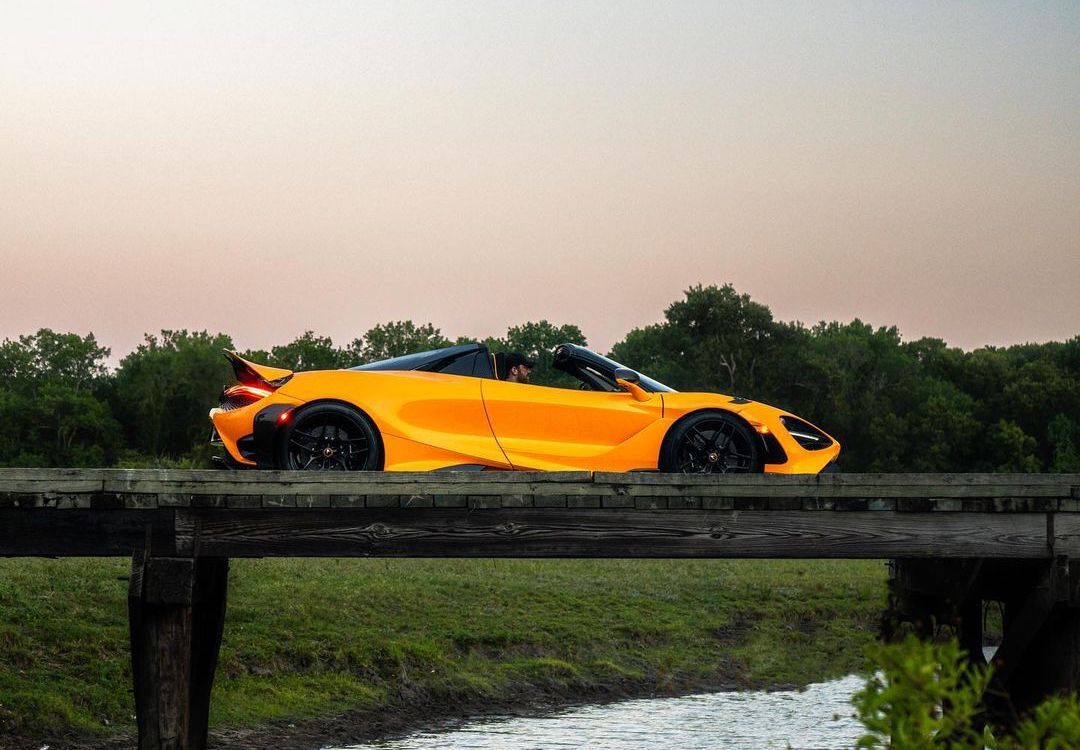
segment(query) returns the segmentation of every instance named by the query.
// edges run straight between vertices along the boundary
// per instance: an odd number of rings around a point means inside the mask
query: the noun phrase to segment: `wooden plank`
[[[177,495],[211,495],[286,494],[319,496],[330,495],[395,495],[402,494],[477,495],[528,494],[538,495],[559,494],[591,494],[595,492],[594,485],[586,482],[514,482],[478,480],[473,472],[469,482],[462,481],[448,482],[437,478],[438,474],[411,475],[410,481],[386,481],[390,474],[382,474],[366,478],[343,476],[340,481],[308,481],[305,472],[295,479],[283,481],[267,479],[240,482],[210,478],[198,481],[145,481],[116,484],[106,482],[106,491],[148,495],[166,494]]]
[[[74,477],[54,477],[46,479],[31,479],[15,476],[0,479],[0,492],[7,494],[32,493],[50,493],[61,494],[84,493],[94,493],[103,491],[103,480],[90,477],[86,478]]]
[[[818,474],[757,474],[693,475],[641,472],[618,473],[596,471],[593,476],[596,483],[618,482],[641,485],[678,483],[687,485],[720,483],[731,484],[770,484],[796,486],[834,486],[857,485],[861,486],[920,485],[1058,485],[1075,486],[1080,485],[1080,474],[975,473],[840,473]]]
[[[959,498],[1030,497],[1069,498],[1071,490],[1070,485],[1046,484],[1021,485],[1004,483],[993,485],[933,484],[893,485],[821,485],[761,482],[763,483],[734,483],[720,482],[687,484],[679,479],[667,483],[645,484],[630,484],[623,482],[594,482],[591,491],[598,494],[613,494],[633,496],[679,496],[688,494],[701,496],[758,497],[763,496],[805,498],[835,497],[842,498],[900,498],[904,497],[923,498],[928,497]]]
[[[1053,551],[1055,555],[1064,555],[1074,559],[1080,559],[1080,514],[1064,513],[1054,513],[1051,518],[1050,531],[1053,536]]]
[[[399,509],[337,509],[330,513],[318,511],[237,511],[226,514],[195,510],[179,512],[197,515],[200,529],[199,545],[204,554],[231,556],[544,557],[688,557],[825,558],[958,557],[1041,558],[1049,556],[1045,514],[986,515],[980,516],[909,514],[884,511],[862,514],[834,512],[637,510],[622,514],[590,509],[498,509],[470,511],[437,508],[421,512]]]
[[[452,495],[456,496],[517,494],[540,495],[594,495],[644,497],[692,495],[696,496],[816,498],[820,497],[881,498],[925,497],[978,499],[1023,497],[1070,498],[1071,488],[1067,485],[1034,484],[1030,485],[1001,484],[997,485],[826,485],[752,484],[715,482],[688,485],[681,482],[649,485],[626,484],[622,482],[606,483],[568,482],[562,483],[479,481],[448,483],[431,479],[432,475],[426,474],[407,482],[386,482],[381,477],[362,480],[352,478],[339,482],[254,482],[235,483],[209,480],[201,483],[177,482],[133,485],[138,494],[200,495],[285,494],[330,495],[353,495],[410,494]]]
[[[155,554],[175,554],[175,512],[171,510],[107,510],[75,509],[61,512],[45,509],[0,509],[0,557],[15,556],[130,556],[134,550],[144,544],[149,530],[150,543]]]
[[[1080,483],[1078,475],[979,474],[681,475],[651,473],[529,472],[450,472],[404,473],[362,472],[348,474],[265,471],[232,472],[201,470],[4,469],[0,471],[0,505],[13,505],[19,493],[50,493],[67,495],[111,493],[133,498],[159,494],[178,504],[193,504],[198,496],[285,495],[496,495],[592,495],[646,497],[718,497],[879,498],[924,497],[973,499],[1023,497],[1075,499]]]
[[[474,483],[477,479],[517,483],[542,482],[594,482],[599,483],[619,482],[638,485],[667,484],[677,477],[679,483],[690,485],[711,483],[837,486],[855,485],[870,486],[906,485],[1065,485],[1080,489],[1080,474],[968,473],[837,473],[810,475],[765,474],[761,475],[687,475],[640,472],[617,473],[580,471],[562,472],[530,472],[492,471],[488,472],[433,472],[417,473],[395,472],[367,472],[358,474],[381,477],[386,482],[412,483],[418,477],[436,478],[443,483]],[[302,476],[307,483],[331,483],[348,481],[349,475],[277,471],[241,471],[231,472],[213,469],[107,469],[85,468],[0,468],[0,488],[14,481],[38,482],[77,481],[126,484],[116,491],[131,491],[133,482],[204,482],[209,481],[289,483]]]
[[[517,486],[534,484],[541,487],[564,483],[586,484],[591,482],[591,472],[368,472],[340,473],[265,471],[175,470],[104,470],[104,487],[105,491],[152,493],[163,492],[205,494],[272,494],[280,492],[292,492],[300,494],[368,494],[367,487],[387,488],[388,494],[401,494],[403,485],[424,487],[423,492],[438,492],[444,494],[497,494],[505,490],[505,485]],[[495,485],[490,492],[472,493],[471,486]],[[248,489],[251,484],[259,485],[258,490]],[[4,486],[0,476],[0,489]]]

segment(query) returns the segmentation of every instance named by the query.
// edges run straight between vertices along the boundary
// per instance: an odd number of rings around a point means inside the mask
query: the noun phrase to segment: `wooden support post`
[[[954,631],[962,647],[968,650],[973,661],[983,664],[982,655],[981,599],[976,584],[984,565],[981,559],[951,559],[947,560],[900,559],[892,561],[891,568],[889,608],[884,617],[883,635],[887,641],[897,637],[901,623],[906,623],[919,638],[929,640],[935,638],[939,627],[944,626]]]
[[[1022,661],[1014,668],[1005,684],[1013,708],[1017,715],[1021,715],[1051,695],[1076,691],[1080,686],[1080,611],[1058,605],[1052,611],[1043,624],[1036,639],[1029,647]]]
[[[217,664],[225,619],[229,562],[227,558],[196,558],[195,594],[193,604],[190,710],[190,750],[203,750],[207,747],[208,724],[212,687]]]
[[[130,633],[134,687],[140,750],[205,750],[210,696],[224,620],[228,562],[222,558],[156,558],[139,551],[133,559],[129,598]]]
[[[993,661],[998,668],[995,687],[1008,695],[1008,713],[1004,718],[1011,722],[1050,695],[1080,690],[1080,611],[1077,607],[1075,583],[1076,565],[1059,558],[1043,571],[1026,597],[1014,599],[1006,603],[1005,631],[1002,645]]]

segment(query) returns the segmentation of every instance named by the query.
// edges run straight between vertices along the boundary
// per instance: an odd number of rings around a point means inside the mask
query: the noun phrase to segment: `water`
[[[346,750],[564,750],[584,747],[593,750],[760,750],[792,748],[796,750],[828,750],[853,747],[863,729],[852,717],[851,696],[864,686],[864,678],[852,676],[809,686],[805,690],[767,692],[751,691],[705,694],[675,698],[643,699],[576,708],[536,717],[501,717],[487,718],[452,727],[422,731],[399,739],[354,746]]]

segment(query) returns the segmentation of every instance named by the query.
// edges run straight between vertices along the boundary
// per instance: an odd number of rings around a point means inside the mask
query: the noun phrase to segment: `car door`
[[[622,470],[656,467],[655,446],[639,446],[631,439],[662,418],[662,397],[658,394],[641,403],[625,392],[584,391],[484,379],[481,384],[484,404],[493,431],[508,460],[516,470]]]
[[[452,465],[476,463],[499,468],[510,467],[493,434],[482,402],[480,378],[422,371],[379,371],[337,370],[316,373],[317,377],[296,377],[282,388],[282,392],[302,402],[331,399],[356,405],[374,421],[383,439],[388,467],[398,470],[428,470]]]

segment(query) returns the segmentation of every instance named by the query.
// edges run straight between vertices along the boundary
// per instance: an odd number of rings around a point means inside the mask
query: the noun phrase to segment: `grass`
[[[843,561],[743,561],[306,560],[232,561],[227,618],[211,718],[217,726],[256,726],[272,719],[315,718],[412,702],[471,705],[488,701],[573,700],[575,696],[681,690],[710,686],[763,686],[807,683],[861,669],[863,646],[872,640],[886,591],[884,563]],[[126,621],[126,560],[0,560],[0,735],[33,736],[71,731],[93,735],[129,731],[133,723]]]

